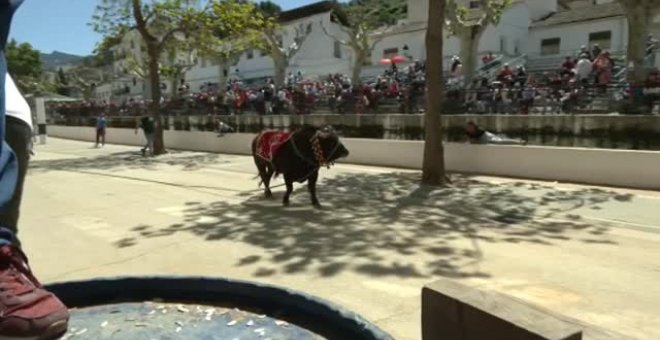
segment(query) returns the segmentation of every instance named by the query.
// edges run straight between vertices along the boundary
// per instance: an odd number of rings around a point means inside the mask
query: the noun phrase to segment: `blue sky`
[[[49,54],[52,50],[81,55],[86,55],[91,53],[100,37],[87,25],[97,4],[97,0],[26,0],[18,11],[12,24],[11,37],[20,42],[28,42],[38,49]],[[284,9],[289,9],[315,2],[318,0],[273,0]]]

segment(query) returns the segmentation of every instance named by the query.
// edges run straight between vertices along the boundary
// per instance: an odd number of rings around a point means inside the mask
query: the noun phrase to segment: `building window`
[[[600,48],[605,49],[610,49],[611,47],[611,39],[612,35],[611,31],[603,31],[599,32],[594,32],[589,34],[589,45],[592,46],[595,44],[598,44]]]
[[[246,53],[247,60],[248,59],[253,59],[254,57],[254,50],[252,49],[248,49]]]
[[[472,9],[476,9],[480,8],[480,1],[470,1],[469,4],[469,8]]]
[[[342,58],[341,44],[337,41],[334,41],[333,52],[334,57],[340,59]]]
[[[391,58],[397,55],[398,55],[398,48],[394,47],[396,48],[388,48],[383,50],[383,58]]]
[[[556,55],[560,53],[561,38],[551,38],[549,39],[543,39],[541,42],[541,55],[545,56],[546,55]]]
[[[269,52],[265,49],[260,49],[260,56],[265,57],[263,56],[268,56],[269,54]]]

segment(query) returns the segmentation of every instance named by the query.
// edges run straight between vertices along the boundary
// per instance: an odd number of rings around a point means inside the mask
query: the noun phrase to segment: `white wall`
[[[546,16],[550,13],[555,12],[558,10],[557,0],[525,0],[526,5],[530,11],[530,15],[532,20],[537,20]]]
[[[428,17],[428,0],[407,0],[407,8],[408,22],[422,22],[420,21],[426,22]]]
[[[398,48],[400,56],[404,54],[403,48],[405,44],[409,48],[408,53],[413,59],[426,60],[426,48],[425,44],[426,26],[425,24],[423,25],[417,25],[411,30],[406,30],[399,33],[388,35],[375,45],[373,50],[371,59],[372,65],[378,65],[380,60],[385,57],[383,56],[384,50],[394,48]]]
[[[572,182],[660,190],[660,152],[620,150],[548,147],[477,145],[445,143],[445,159],[448,170],[454,172],[471,173],[511,177]],[[421,169],[424,142],[367,139],[342,139],[351,154],[345,162],[357,164]],[[250,155],[250,142],[255,134],[230,134],[220,137],[208,132],[164,131],[168,148]],[[95,135],[94,127],[80,127],[49,126],[48,131],[50,136],[88,141],[93,142]],[[142,134],[135,134],[133,129],[123,129],[109,128],[105,139],[110,143],[133,145],[143,145]]]
[[[339,73],[350,74],[352,58],[351,49],[342,45],[342,58],[334,58],[334,40],[323,32],[321,24],[332,34],[341,39],[346,39],[346,34],[342,32],[337,24],[330,21],[330,12],[327,12],[288,22],[283,25],[283,46],[291,46],[295,37],[295,28],[302,24],[304,28],[311,23],[312,31],[303,43],[299,51],[290,61],[290,65],[287,72],[295,73],[300,70],[307,77],[323,76],[332,73]],[[273,59],[268,55],[262,55],[261,51],[254,49],[253,58],[248,59],[247,54],[243,54],[238,63],[230,68],[228,77],[234,77],[239,76],[243,79],[270,77],[274,75]],[[219,76],[220,68],[208,61],[206,67],[202,68],[201,59],[197,66],[186,73],[186,80],[193,91],[199,91],[200,86],[207,82],[217,83]],[[239,74],[235,73],[238,68]]]
[[[524,4],[520,3],[511,6],[504,12],[498,26],[490,25],[484,33],[479,44],[479,53],[494,52],[511,55],[522,54],[526,52],[527,43],[529,28],[531,21],[529,8]],[[456,50],[455,55],[459,51],[458,42],[454,37],[449,42],[456,45]],[[500,40],[504,40],[504,50],[501,50]],[[517,43],[519,53],[515,53],[515,47]]]
[[[490,52],[498,54],[517,55],[526,53],[528,42],[528,29],[530,25],[530,10],[523,2],[511,6],[504,12],[498,26],[490,25],[483,34],[479,46],[478,53],[483,54]],[[394,29],[397,33],[388,35],[376,45],[372,54],[372,63],[376,65],[383,56],[384,49],[399,48],[399,54],[403,54],[403,46],[408,45],[410,56],[414,59],[424,60],[426,56],[426,47],[425,43],[426,25],[412,23]],[[460,49],[459,40],[453,37],[444,40],[443,51],[444,56],[459,55]],[[504,50],[502,50],[500,40],[504,40]]]
[[[604,31],[612,31],[611,46],[610,51],[625,51],[627,45],[628,33],[628,28],[627,20],[623,17],[616,17],[580,23],[568,24],[559,26],[539,27],[533,27],[529,33],[529,42],[527,48],[529,52],[530,56],[539,56],[541,51],[541,40],[551,38],[561,38],[560,48],[561,52],[560,55],[567,55],[576,53],[582,45],[589,45],[589,34]]]

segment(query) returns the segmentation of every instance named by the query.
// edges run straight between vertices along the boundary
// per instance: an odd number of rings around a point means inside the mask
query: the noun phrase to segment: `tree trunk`
[[[152,45],[147,47],[149,68],[149,76],[151,97],[151,101],[149,108],[153,117],[155,125],[154,154],[159,155],[166,153],[163,135],[163,130],[162,121],[160,113],[160,106],[161,92],[160,83],[159,62],[160,52],[157,47]]]
[[[359,51],[355,51],[356,59],[355,57],[355,62],[352,69],[352,81],[354,85],[358,85],[361,84],[361,74],[365,59],[364,54]]]
[[[634,63],[632,72],[629,70],[627,79],[632,83],[636,84],[640,84],[646,81],[647,73],[646,75],[647,65],[645,65],[646,55],[646,43],[650,25],[652,20],[652,11],[644,6],[638,6],[630,5],[626,8],[628,23],[628,29],[629,35],[627,53],[627,64]]]
[[[171,79],[169,80],[171,81],[170,88],[171,86],[170,91],[171,91],[170,96],[171,99],[177,99],[178,97],[178,90],[177,92],[178,86],[178,82],[179,78],[177,75],[173,75]]]
[[[465,85],[469,85],[473,78],[478,62],[477,58],[478,52],[478,48],[480,40],[485,28],[480,26],[462,27],[462,31],[458,36],[460,44],[460,57],[462,64],[462,73],[464,77]]]
[[[227,83],[227,76],[229,72],[229,69],[228,62],[224,60],[218,60],[219,67],[218,86],[218,91],[224,96],[226,91]]]
[[[426,68],[427,96],[427,106],[425,116],[425,139],[422,171],[422,183],[427,185],[440,186],[445,185],[445,171],[443,141],[443,131],[441,113],[444,94],[443,73],[443,32],[444,18],[437,18],[437,13],[445,13],[446,0],[435,0],[429,2],[429,17],[426,36],[427,56]]]
[[[278,54],[272,54],[271,58],[272,57],[274,65],[274,82],[277,89],[280,89],[284,87],[285,80],[288,61],[284,55]]]

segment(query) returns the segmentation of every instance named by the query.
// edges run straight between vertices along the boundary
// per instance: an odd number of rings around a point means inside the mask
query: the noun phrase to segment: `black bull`
[[[335,132],[329,127],[318,129],[311,127],[303,127],[293,133],[292,137],[283,144],[270,162],[257,155],[258,136],[253,140],[252,149],[254,160],[265,188],[265,195],[269,198],[273,196],[270,187],[270,182],[274,175],[283,174],[286,187],[286,192],[283,198],[284,207],[289,205],[294,182],[302,183],[307,180],[312,203],[316,208],[321,206],[316,195],[316,186],[319,170],[322,166],[328,166],[338,159],[347,157],[349,152],[340,141]]]

